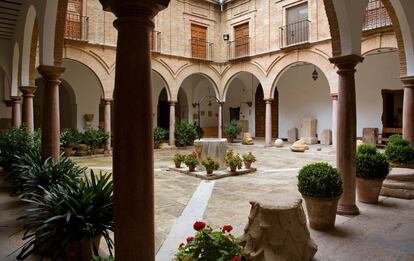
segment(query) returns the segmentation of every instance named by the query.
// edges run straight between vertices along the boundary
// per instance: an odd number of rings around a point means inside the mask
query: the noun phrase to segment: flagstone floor
[[[203,220],[213,227],[218,227],[228,224],[234,225],[234,234],[242,235],[250,209],[249,201],[271,198],[278,198],[282,203],[292,197],[301,197],[297,191],[296,178],[299,169],[309,163],[323,161],[335,164],[335,153],[330,146],[312,145],[310,150],[303,153],[291,153],[287,146],[283,148],[264,148],[262,142],[258,141],[257,145],[247,146],[236,144],[231,145],[235,152],[244,154],[251,151],[258,159],[254,166],[259,170],[255,173],[244,176],[230,177],[216,180],[211,184],[212,190],[204,199],[207,203],[205,209],[199,209]],[[370,205],[358,203],[362,214],[355,217],[337,216],[337,224],[336,229],[330,232],[319,232],[309,229],[319,248],[314,260],[414,260],[414,201],[381,197],[379,205]],[[170,250],[171,246],[163,245],[164,242],[174,243],[175,238],[172,234],[177,223],[192,225],[191,217],[186,217],[185,210],[196,206],[189,206],[193,200],[193,194],[200,196],[199,192],[202,180],[179,173],[167,170],[174,165],[171,159],[176,152],[191,153],[191,148],[177,149],[156,150],[154,154],[155,162],[155,195],[156,249]],[[15,220],[25,206],[15,198],[10,196],[4,188],[0,186],[0,261],[14,260],[15,254],[8,255],[21,245],[21,234],[17,232],[20,225]],[[77,163],[95,170],[111,171],[112,157],[98,157],[91,157],[73,158]],[[157,261],[171,261],[157,256]],[[316,147],[321,147],[322,151],[317,151]]]

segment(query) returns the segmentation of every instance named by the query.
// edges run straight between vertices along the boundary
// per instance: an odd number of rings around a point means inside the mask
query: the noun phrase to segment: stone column
[[[12,127],[15,128],[19,128],[21,125],[21,104],[20,106],[21,97],[19,96],[11,96],[12,115]]]
[[[404,86],[404,90],[403,111],[403,135],[404,139],[407,139],[414,147],[414,76],[409,76],[411,77],[403,77],[402,79]]]
[[[337,140],[337,131],[336,133],[337,127],[338,108],[338,95],[337,93],[333,93],[331,94],[332,102],[332,147],[335,148],[336,148]]]
[[[111,154],[111,110],[111,105],[112,99],[107,99],[104,99],[105,104],[104,109],[104,132],[109,135],[105,145],[104,154],[106,156],[110,156]]]
[[[218,110],[218,138],[221,139],[223,138],[223,106],[224,102],[219,102],[218,105],[219,105]]]
[[[169,0],[112,1],[108,0],[100,0],[106,10],[111,10],[117,17],[114,24],[118,31],[114,97],[113,161],[115,238],[115,250],[117,260],[134,261],[155,261],[154,210],[154,180],[152,103],[150,33],[154,28],[153,17],[162,9],[168,6]],[[134,113],[134,119],[131,121],[131,113]]]
[[[176,121],[175,112],[175,107],[177,102],[175,101],[169,101],[170,105],[170,112],[169,129],[169,145],[173,147],[175,147],[175,119]]]
[[[60,150],[60,123],[59,100],[59,84],[62,82],[59,80],[65,69],[64,67],[56,66],[50,66],[42,65],[38,67],[38,72],[42,75],[44,82],[44,90],[42,118],[42,159],[45,160],[50,157],[55,160],[59,160]]]
[[[23,102],[22,119],[24,126],[26,126],[32,133],[34,129],[34,125],[33,104],[33,100],[34,94],[37,88],[36,86],[22,86],[18,88],[20,89],[20,90],[23,94]]]
[[[355,203],[356,193],[356,160],[355,156],[356,152],[356,105],[355,82],[355,66],[364,59],[361,56],[352,54],[345,56],[331,58],[330,61],[338,67],[339,82],[338,89],[338,98],[336,140],[337,144],[336,156],[337,168],[340,173],[341,173],[343,181],[343,193],[339,202],[337,213],[345,215],[355,215],[359,214],[359,210]]]
[[[272,146],[272,113],[271,111],[272,99],[265,99],[266,106],[265,123],[265,147],[269,147]]]

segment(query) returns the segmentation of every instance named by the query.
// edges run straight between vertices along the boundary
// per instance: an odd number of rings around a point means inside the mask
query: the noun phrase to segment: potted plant
[[[182,164],[185,160],[186,156],[181,154],[178,154],[178,153],[174,155],[173,160],[175,164],[176,169],[177,168],[181,168],[181,162]]]
[[[108,134],[103,131],[104,130],[98,129],[88,128],[83,134],[83,141],[88,147],[88,148],[90,155],[96,154],[98,152],[97,149],[98,149],[105,144],[107,137],[108,139]]]
[[[234,154],[232,150],[230,150],[227,152],[226,159],[226,164],[229,168],[230,166],[230,171],[234,173],[237,172],[237,169],[241,169],[242,167],[242,163],[243,161],[239,154]]]
[[[254,162],[256,162],[256,158],[250,151],[249,153],[242,156],[246,169],[250,169],[251,168],[251,164]]]
[[[177,147],[179,147],[191,145],[195,142],[193,141],[198,138],[197,127],[184,121],[182,121],[177,124],[176,123],[175,131],[175,135],[176,143]]]
[[[218,162],[214,160],[209,157],[207,157],[206,160],[202,161],[202,165],[206,168],[207,175],[212,175],[213,173],[213,171],[218,170],[219,166],[219,164]]]
[[[97,177],[92,171],[90,176],[86,176],[78,182],[70,182],[61,184],[57,186],[53,186],[49,189],[44,189],[43,195],[36,195],[29,200],[25,199],[23,200],[34,205],[32,208],[27,209],[22,217],[19,218],[23,223],[25,231],[23,240],[26,240],[16,260],[23,260],[46,245],[53,249],[52,260],[64,255],[71,261],[90,261],[92,258],[92,253],[97,253],[101,237],[103,237],[108,246],[111,256],[112,254],[113,242],[109,235],[109,231],[114,231],[113,200],[113,184],[110,174],[102,174]]]
[[[329,230],[334,228],[338,201],[342,193],[342,179],[338,171],[327,163],[313,163],[304,167],[299,171],[298,180],[298,189],[305,201],[310,224],[310,227],[317,230]]]
[[[240,261],[243,249],[238,238],[232,235],[231,232],[233,228],[231,225],[227,225],[218,230],[214,230],[203,222],[199,221],[194,223],[193,228],[197,231],[194,236],[190,236],[186,239],[186,243],[181,243],[178,248],[178,251],[175,256],[175,261],[185,261],[208,260],[238,261]]]
[[[389,173],[389,164],[384,154],[378,152],[374,146],[366,144],[358,146],[356,158],[356,183],[358,198],[360,202],[371,204],[376,204],[382,187],[382,184],[385,178]]]
[[[389,141],[386,147],[385,151],[385,155],[391,166],[393,167],[414,168],[414,147],[410,145],[409,141],[403,139],[401,135],[397,134],[390,136]]]
[[[66,157],[70,157],[71,156],[73,152],[73,148],[78,146],[78,145],[80,138],[79,133],[76,131],[70,130],[66,130],[62,132],[61,131],[60,138],[61,146],[62,146],[64,150],[64,154]]]
[[[196,169],[194,168],[199,165],[199,162],[197,154],[194,150],[191,154],[186,156],[184,161],[185,165],[189,168],[189,171],[192,172]]]
[[[154,148],[159,148],[159,145],[162,143],[167,141],[168,135],[168,131],[165,129],[160,127],[156,127],[158,128],[155,128],[153,133],[154,143]]]
[[[224,132],[230,143],[233,143],[234,139],[236,139],[239,134],[240,134],[242,130],[242,126],[238,124],[239,123],[235,120],[232,120],[229,124],[225,125]]]

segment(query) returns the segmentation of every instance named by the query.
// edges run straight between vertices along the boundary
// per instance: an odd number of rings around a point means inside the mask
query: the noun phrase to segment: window
[[[383,4],[380,0],[369,0],[366,10],[363,29],[365,31],[383,27],[389,26],[393,23],[391,23],[391,19],[386,9]]]
[[[82,16],[82,0],[68,0],[67,13],[65,28],[65,38],[76,40],[86,40],[88,21],[87,17]]]
[[[309,38],[309,32],[308,9],[308,3],[297,5],[286,9],[286,26],[282,30],[283,36],[285,40],[282,45],[291,45],[306,42],[308,42]]]
[[[206,42],[207,34],[207,27],[202,26],[194,24],[191,24],[191,47],[192,57],[197,58],[206,59],[207,57],[207,40]]]
[[[240,57],[249,55],[249,23],[245,23],[234,27],[235,41],[235,57]]]

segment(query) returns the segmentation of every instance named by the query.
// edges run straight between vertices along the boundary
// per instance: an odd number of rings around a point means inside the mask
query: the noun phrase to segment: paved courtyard
[[[155,189],[156,245],[158,261],[169,261],[179,242],[191,235],[193,219],[202,219],[215,228],[228,224],[233,225],[235,234],[241,236],[250,210],[249,201],[277,198],[281,204],[293,197],[300,197],[296,185],[296,176],[299,168],[309,163],[323,161],[334,164],[335,160],[335,153],[330,146],[321,146],[321,151],[316,150],[317,146],[311,146],[310,150],[301,154],[291,153],[287,146],[283,148],[264,148],[260,140],[257,145],[249,146],[238,144],[231,145],[235,152],[244,154],[250,151],[257,156],[258,161],[253,165],[259,169],[256,173],[210,181],[206,181],[168,170],[173,164],[171,157],[177,152],[190,153],[192,148],[159,150],[155,150]],[[319,232],[309,229],[318,246],[318,251],[314,260],[414,260],[414,201],[381,197],[379,205],[369,205],[357,203],[361,210],[361,215],[354,217],[337,216],[337,228],[330,232]],[[5,190],[1,188],[0,195],[0,260],[14,260],[15,255],[7,256],[19,246],[21,234],[14,234],[18,229],[18,224],[15,219],[24,206],[17,199],[9,196]],[[111,171],[111,157],[92,157],[74,158],[79,164],[98,170]]]

